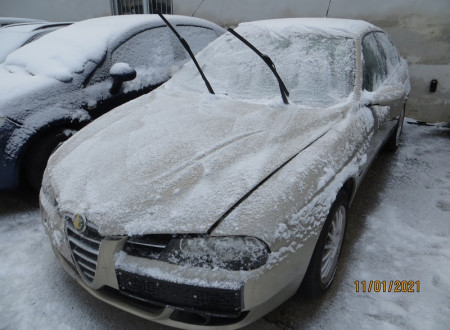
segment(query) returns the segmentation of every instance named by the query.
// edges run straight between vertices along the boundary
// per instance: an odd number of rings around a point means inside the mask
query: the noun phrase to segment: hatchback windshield
[[[345,100],[353,89],[355,77],[355,48],[353,39],[312,33],[283,35],[256,26],[245,26],[245,28],[238,28],[237,31],[262,52],[271,57],[290,94],[289,101],[309,107],[330,106]],[[266,102],[281,97],[277,81],[273,74],[263,61],[250,49],[235,37],[228,33],[211,44],[199,54],[198,61],[216,94],[225,94],[231,97],[259,102]],[[173,87],[204,92],[206,88],[195,66],[191,62],[177,75],[172,80]]]

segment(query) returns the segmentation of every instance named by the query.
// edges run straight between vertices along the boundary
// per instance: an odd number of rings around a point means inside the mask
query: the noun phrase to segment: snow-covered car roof
[[[52,23],[46,22],[28,22],[24,23],[20,23],[10,24],[1,28],[0,33],[2,33],[6,31],[15,31],[25,33],[31,32],[37,30],[55,26],[72,24],[73,23],[63,22],[50,22]]]
[[[34,43],[25,46],[9,55],[4,64],[7,69],[14,70],[20,69],[34,75],[41,75],[62,80],[69,80],[74,73],[82,72],[85,64],[89,61],[100,63],[104,57],[109,46],[125,39],[144,28],[149,28],[166,25],[158,15],[125,15],[96,18],[78,22],[64,29],[42,37],[38,44]],[[216,30],[217,26],[205,20],[194,18],[174,15],[167,19],[174,24],[190,24],[204,26]]]
[[[38,19],[23,18],[13,17],[0,17],[0,27],[3,27],[12,24],[27,22],[46,22],[46,21]]]
[[[297,33],[307,33],[309,32],[317,34],[330,35],[348,37],[362,36],[369,31],[380,30],[379,28],[365,21],[360,20],[344,19],[322,18],[291,18],[287,19],[274,19],[242,23],[238,25],[240,26],[252,25],[267,29],[280,34],[286,35]]]
[[[0,42],[1,46],[0,53],[0,63],[3,62],[8,55],[15,50],[19,48],[35,36],[50,32],[58,28],[66,26],[72,23],[59,23],[37,22],[29,22],[27,23],[22,23],[12,24],[5,26],[0,29]]]

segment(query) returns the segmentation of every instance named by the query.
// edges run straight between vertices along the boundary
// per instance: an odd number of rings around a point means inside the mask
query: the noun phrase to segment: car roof
[[[26,18],[10,17],[0,17],[0,27],[3,27],[12,24],[20,23],[25,22],[46,22],[45,20],[35,19]]]
[[[380,29],[365,21],[360,20],[329,18],[287,18],[285,19],[276,19],[248,22],[239,24],[239,27],[244,28],[248,26],[252,26],[267,29],[280,34],[292,34],[315,33],[325,35],[338,36],[354,38],[359,36],[360,37],[371,31],[380,31]]]
[[[52,23],[46,22],[27,22],[25,23],[20,23],[10,24],[6,26],[2,27],[1,31],[13,31],[22,32],[26,33],[40,30],[44,30],[48,28],[62,27],[65,26],[72,24],[71,22],[50,22]]]
[[[96,42],[102,42],[103,40],[107,40],[111,43],[118,37],[128,32],[132,34],[138,31],[149,28],[160,26],[165,26],[165,24],[158,15],[146,14],[141,14],[139,15],[129,15],[109,16],[89,19],[75,23],[63,31],[53,34],[52,37],[56,39],[60,35],[69,35],[74,38],[78,37],[82,40],[86,38],[85,32],[90,31],[89,36],[90,40],[97,39]],[[211,22],[198,18],[174,15],[166,15],[167,19],[172,23],[178,25],[195,25],[207,27],[215,30],[219,27]],[[96,33],[91,33],[92,31],[96,31]]]
[[[5,62],[5,67],[11,66],[23,68],[27,72],[37,75],[42,74],[53,77],[62,81],[70,78],[73,72],[81,72],[88,61],[100,64],[108,49],[125,40],[140,31],[154,27],[166,25],[158,15],[121,15],[96,18],[78,22],[44,36],[37,41],[26,45],[9,55]],[[192,25],[210,28],[216,31],[225,32],[222,28],[211,22],[202,19],[168,14],[167,19],[175,25]],[[28,54],[33,54],[32,58]]]
[[[2,63],[8,55],[30,41],[35,40],[37,36],[41,36],[45,34],[53,31],[59,28],[64,27],[72,23],[59,23],[37,22],[32,23],[21,23],[8,25],[4,27],[0,28],[0,43],[3,47],[0,47],[0,63]]]

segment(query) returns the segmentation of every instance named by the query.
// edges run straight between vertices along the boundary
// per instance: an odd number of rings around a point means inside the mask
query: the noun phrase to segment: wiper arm
[[[228,31],[231,33],[246,45],[252,50],[259,56],[261,57],[264,62],[268,65],[272,72],[275,76],[278,82],[280,89],[281,94],[283,101],[285,104],[289,104],[287,97],[288,95],[289,97],[289,92],[283,82],[277,71],[275,66],[273,62],[269,56],[260,52],[259,50],[243,37],[231,28],[228,28]]]
[[[185,39],[181,37],[179,33],[176,30],[162,14],[159,10],[157,13],[166,24],[173,32],[180,41],[183,46],[189,54],[191,58],[195,64],[208,90],[211,94],[215,94],[209,82],[200,67],[189,45]]]

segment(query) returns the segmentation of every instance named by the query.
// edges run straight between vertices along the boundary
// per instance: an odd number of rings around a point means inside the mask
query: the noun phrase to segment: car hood
[[[284,105],[280,103],[269,105],[257,104],[233,100],[228,97],[170,90],[163,87],[114,110],[87,126],[64,144],[50,159],[45,178],[50,183],[61,213],[80,213],[97,226],[102,235],[131,235],[155,233],[205,233],[226,212],[247,193],[290,158],[326,133],[342,116],[342,108],[316,109],[302,109],[295,105]]]

